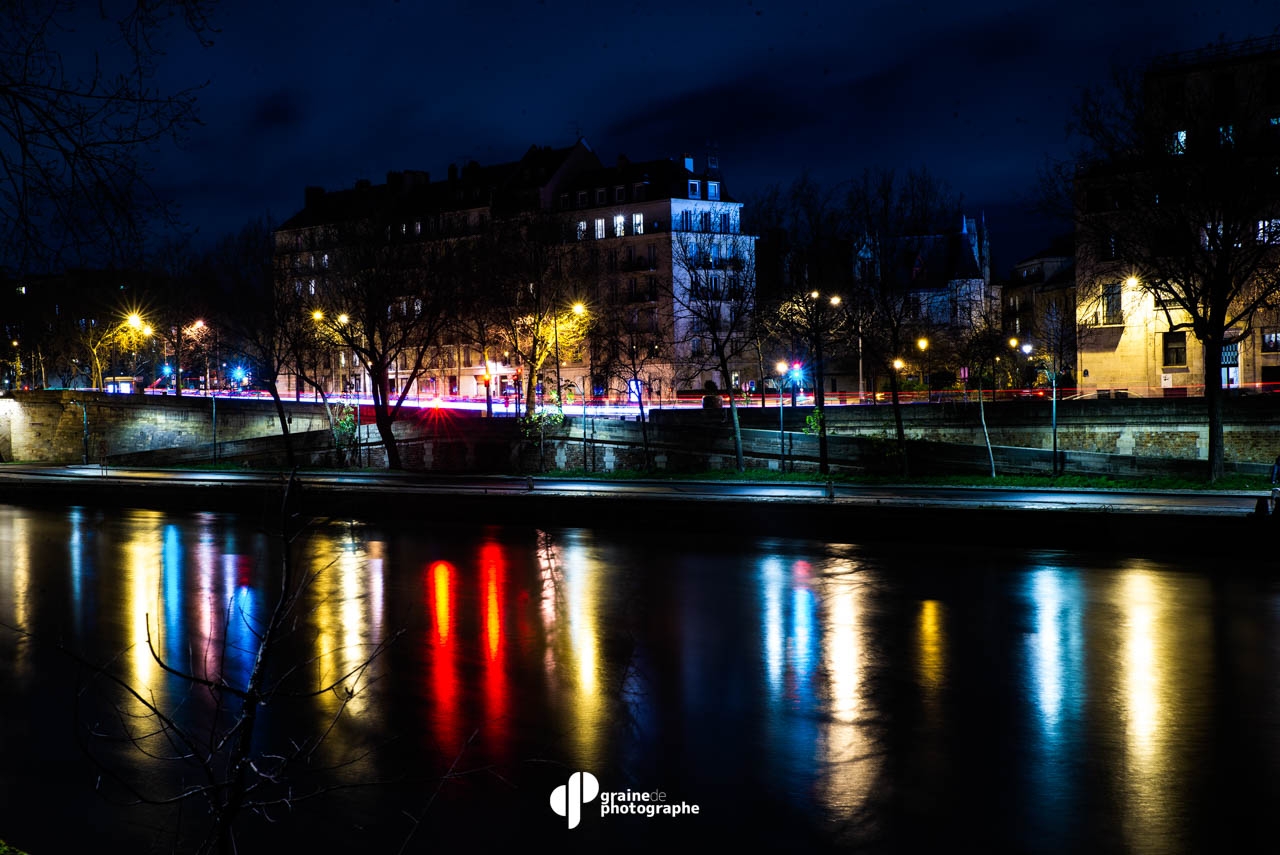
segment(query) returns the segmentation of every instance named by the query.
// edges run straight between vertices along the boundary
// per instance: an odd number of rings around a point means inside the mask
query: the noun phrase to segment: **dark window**
[[[1186,346],[1186,331],[1168,332],[1163,334],[1163,365],[1168,366],[1185,366],[1187,353]]]
[[[1267,353],[1280,353],[1280,328],[1269,328],[1262,331],[1262,352]]]
[[[1122,288],[1121,283],[1111,283],[1104,286],[1103,301],[1103,310],[1101,322],[1105,325],[1119,325],[1123,323],[1122,304]]]

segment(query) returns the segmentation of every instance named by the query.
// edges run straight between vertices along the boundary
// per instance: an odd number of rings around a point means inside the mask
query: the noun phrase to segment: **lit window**
[[[621,237],[625,235],[625,215],[615,215],[613,219],[613,231],[615,237]]]
[[[1270,126],[1275,127],[1280,127],[1280,115],[1269,117],[1268,122]]]
[[[1186,154],[1187,130],[1177,130],[1173,132],[1170,141],[1170,153],[1177,155]]]
[[[1269,328],[1262,331],[1262,344],[1261,348],[1263,353],[1280,353],[1280,328]]]
[[[401,228],[401,232],[402,236],[407,235],[407,223],[402,223]]]
[[[1280,219],[1270,219],[1268,220],[1260,220],[1258,224],[1257,242],[1267,244],[1280,244]]]
[[[322,267],[327,268],[329,267],[329,256],[327,253],[322,255]]]
[[[632,218],[633,226],[633,234],[638,235],[642,235],[644,232],[644,215],[640,213],[635,213]]]
[[[579,221],[577,224],[577,230],[576,232],[578,241],[586,238],[587,230],[587,225],[586,221]]]
[[[316,280],[312,278],[309,282],[309,294],[314,296],[316,292]]]
[[[719,182],[713,181],[709,181],[707,185],[707,198],[710,200],[720,200],[720,186]]]
[[[1219,127],[1219,144],[1224,147],[1233,145],[1234,140],[1234,130],[1233,125],[1228,124]]]
[[[692,180],[688,182],[688,196],[692,199],[697,199],[701,198],[700,193],[700,182]]]
[[[420,235],[422,230],[422,225],[421,221],[415,221],[415,227],[414,231],[415,235]]]
[[[606,234],[605,230],[606,222],[603,218],[597,218],[595,221],[595,239],[604,239]]]

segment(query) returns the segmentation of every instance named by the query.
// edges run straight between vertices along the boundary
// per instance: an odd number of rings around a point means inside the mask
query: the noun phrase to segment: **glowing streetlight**
[[[324,315],[323,311],[316,309],[312,314],[312,319],[317,322],[324,320]]]
[[[783,406],[783,389],[784,379],[788,370],[788,364],[784,361],[778,361],[775,366],[778,377],[777,381],[779,404],[779,439],[780,443],[779,470],[783,471],[785,467],[784,411]]]
[[[901,370],[905,367],[905,362],[900,358],[895,358],[892,363],[895,370]]]

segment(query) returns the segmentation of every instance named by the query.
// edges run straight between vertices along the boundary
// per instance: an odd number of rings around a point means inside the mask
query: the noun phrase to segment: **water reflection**
[[[824,773],[820,783],[822,798],[832,819],[841,822],[857,817],[865,808],[880,768],[880,750],[870,728],[877,712],[866,692],[866,674],[871,656],[864,577],[854,560],[836,559],[825,570],[820,581],[825,615],[821,622],[825,629],[823,651],[827,683],[827,719],[821,735],[819,750]]]
[[[1085,602],[1080,573],[1044,565],[1026,574],[1023,593],[1029,599],[1033,628],[1026,641],[1027,668],[1034,721],[1033,756],[1029,761],[1031,796],[1027,801],[1029,812],[1035,816],[1035,834],[1056,840],[1068,836],[1070,819],[1078,809],[1079,776],[1077,758],[1081,719],[1088,692],[1088,679],[1084,630]]]
[[[463,766],[493,775],[467,777],[437,823],[475,829],[509,809],[547,820],[546,785],[564,769],[589,769],[636,788],[663,786],[710,807],[697,828],[742,834],[743,817],[804,851],[834,828],[892,851],[945,838],[944,828],[988,829],[991,850],[1070,852],[1102,839],[1104,849],[1140,852],[1194,851],[1224,823],[1213,810],[1242,798],[1261,806],[1279,789],[1280,694],[1269,672],[1280,653],[1280,613],[1275,585],[1223,586],[1193,567],[1020,553],[983,575],[942,581],[891,551],[775,539],[725,551],[635,543],[587,531],[544,533],[496,528],[440,536],[336,525],[316,527],[298,542],[295,571],[314,579],[277,668],[296,668],[311,689],[336,681],[357,691],[321,694],[295,715],[278,703],[265,706],[264,746],[329,735],[331,760],[373,745],[361,775],[392,777],[406,768],[432,782],[465,747]],[[0,508],[0,618],[60,633],[103,659],[116,656],[129,681],[181,706],[187,719],[213,715],[215,701],[207,691],[180,698],[145,646],[147,623],[165,660],[209,678],[239,685],[251,674],[258,635],[280,589],[278,547],[232,517],[126,512],[106,521],[82,511],[40,515]],[[46,679],[11,681],[19,703],[0,711],[0,734],[43,725],[20,711],[58,707],[53,671]],[[0,635],[0,671],[45,676],[28,644]],[[48,774],[0,739],[0,767],[23,782]],[[361,669],[374,649],[403,630],[398,644],[370,670]],[[78,839],[32,849],[81,851]],[[145,777],[160,764],[133,757]],[[25,801],[5,815],[25,817]]]
[[[1212,689],[1206,679],[1210,641],[1207,624],[1202,617],[1183,608],[1184,595],[1207,596],[1203,580],[1180,580],[1175,589],[1172,579],[1139,564],[1120,573],[1115,582],[1114,601],[1120,605],[1117,704],[1124,727],[1124,829],[1131,851],[1166,852],[1180,837],[1181,815],[1194,766],[1186,751],[1203,738],[1204,704]]]
[[[8,570],[0,575],[0,613],[9,624],[15,627],[25,628],[31,625],[31,536],[28,519],[20,513],[5,512],[0,514],[0,549],[7,558],[0,560],[0,566]],[[28,656],[18,655],[14,662],[14,676],[25,676],[28,671]]]

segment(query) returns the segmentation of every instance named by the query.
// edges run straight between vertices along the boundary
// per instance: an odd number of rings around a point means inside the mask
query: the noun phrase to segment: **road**
[[[700,500],[741,499],[806,502],[831,500],[839,504],[891,505],[913,507],[970,507],[1012,509],[1045,509],[1129,512],[1168,512],[1235,516],[1253,511],[1261,492],[1164,492],[1129,490],[1036,489],[963,487],[834,485],[829,496],[826,485],[785,483],[739,483],[679,480],[599,481],[537,476],[429,476],[422,473],[364,472],[303,472],[298,475],[303,484],[324,490],[368,489],[413,494],[467,493],[515,494],[533,492],[537,494],[644,497]],[[124,469],[93,466],[41,466],[15,464],[0,466],[0,497],[23,484],[83,484],[87,490],[118,485],[192,488],[258,486],[281,482],[283,475],[273,472]]]

